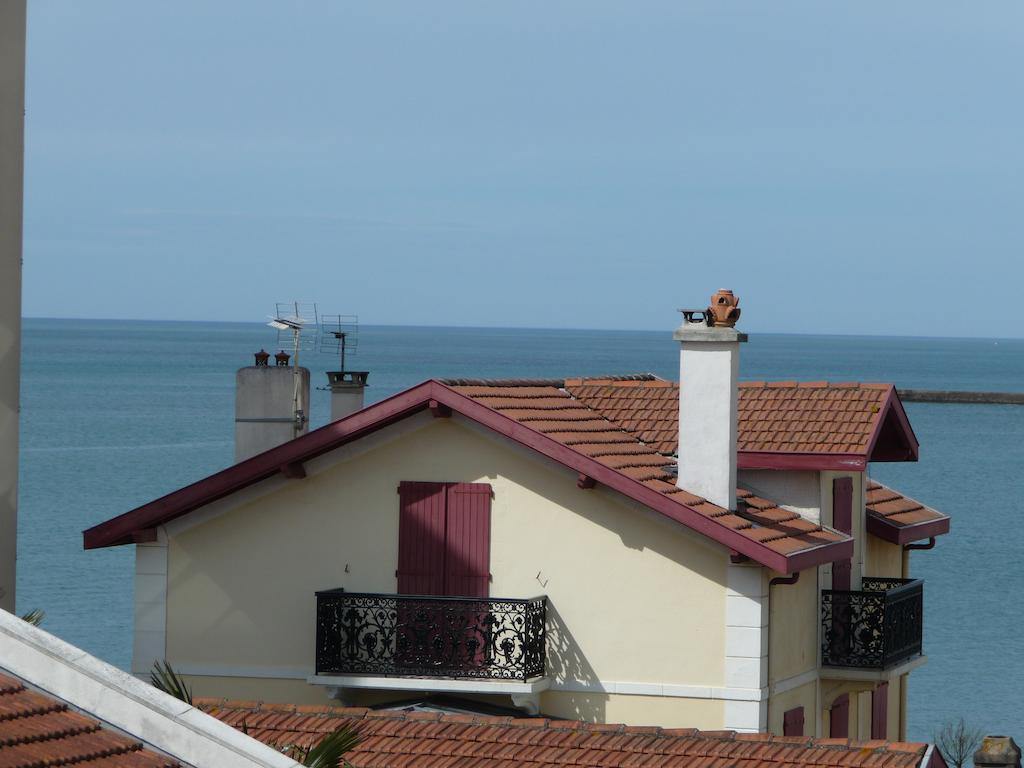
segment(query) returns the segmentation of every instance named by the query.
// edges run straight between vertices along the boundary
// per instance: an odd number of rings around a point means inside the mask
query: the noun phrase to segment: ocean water
[[[125,669],[131,661],[132,548],[82,551],[81,531],[232,463],[234,371],[251,363],[253,351],[275,344],[274,333],[261,324],[86,321],[27,319],[23,329],[18,609],[44,608],[46,629]],[[874,465],[873,476],[953,516],[953,529],[934,550],[912,554],[912,573],[925,579],[926,665],[911,676],[909,737],[925,741],[944,720],[962,715],[989,733],[1022,734],[1020,715],[1024,689],[1024,620],[1022,616],[1024,529],[1018,519],[1018,469],[1024,461],[1024,407],[909,403],[907,409],[922,446],[920,463]],[[370,370],[369,403],[431,377],[558,377],[646,372],[677,378],[677,349],[669,332],[640,332],[363,326],[352,368]],[[753,335],[742,351],[742,378],[892,382],[904,387],[1024,391],[1024,340],[977,340]],[[317,387],[327,383],[323,371],[337,366],[332,357],[311,352],[303,357]],[[323,425],[329,409],[326,391],[313,392],[312,426]]]

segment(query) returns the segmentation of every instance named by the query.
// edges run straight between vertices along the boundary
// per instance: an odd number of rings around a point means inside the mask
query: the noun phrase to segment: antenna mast
[[[288,340],[288,334],[291,334],[293,381],[293,426],[294,436],[300,434],[308,419],[308,414],[304,413],[300,405],[301,378],[299,365],[300,351],[304,349],[316,349],[320,326],[317,304],[294,301],[289,303],[277,303],[275,314],[267,325],[278,330],[278,345],[282,350]],[[312,329],[302,334],[310,324]]]

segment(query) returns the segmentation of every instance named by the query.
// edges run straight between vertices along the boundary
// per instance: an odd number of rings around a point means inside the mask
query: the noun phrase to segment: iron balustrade
[[[861,591],[823,590],[821,614],[822,628],[822,666],[886,669],[921,653],[923,629],[923,581],[919,579],[863,578]]]
[[[472,597],[447,597],[357,593],[336,590],[317,592],[316,674],[357,674],[371,676],[443,678],[474,678],[524,681],[545,675],[546,638],[545,633],[547,598],[517,599]]]

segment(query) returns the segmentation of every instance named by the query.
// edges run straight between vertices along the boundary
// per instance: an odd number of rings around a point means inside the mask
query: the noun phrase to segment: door
[[[489,563],[491,488],[489,484],[461,483],[401,482],[400,487],[398,593],[405,595],[464,597],[487,597],[489,593]],[[483,665],[492,645],[490,616],[486,601],[399,601],[396,619],[396,662],[409,667],[472,669]]]
[[[829,736],[832,738],[849,738],[849,694],[843,694],[836,698],[830,711],[830,729]]]

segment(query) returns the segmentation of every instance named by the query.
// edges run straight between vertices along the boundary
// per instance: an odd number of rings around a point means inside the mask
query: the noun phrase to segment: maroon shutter
[[[833,527],[844,533],[852,534],[853,522],[852,516],[853,510],[853,482],[851,477],[841,477],[833,480]],[[847,559],[833,563],[832,590],[849,590],[851,586],[851,560]]]
[[[835,738],[848,738],[849,712],[849,698],[848,694],[843,694],[835,699],[830,712],[830,737]]]
[[[872,693],[872,712],[871,739],[887,739],[887,724],[888,686],[888,682],[881,682]]]
[[[489,596],[490,561],[489,557],[491,504],[492,490],[490,484],[466,483],[458,483],[447,486],[447,560],[445,570],[445,594],[456,596],[485,597]]]
[[[402,482],[399,487],[400,503],[398,572],[398,593],[418,595],[444,595],[445,527],[445,509],[446,497],[444,484],[427,482]]]
[[[804,708],[801,706],[784,712],[783,729],[783,736],[804,736]]]

